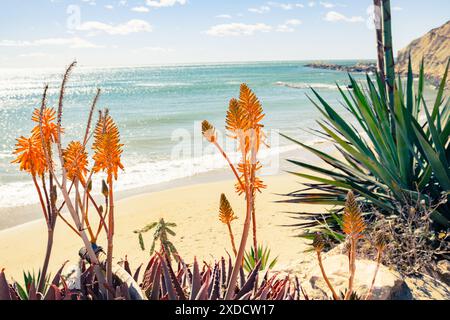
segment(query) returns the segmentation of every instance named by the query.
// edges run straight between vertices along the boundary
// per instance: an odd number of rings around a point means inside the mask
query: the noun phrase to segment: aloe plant
[[[162,217],[158,222],[154,222],[148,225],[142,229],[134,231],[134,233],[138,234],[138,238],[140,246],[143,251],[145,250],[145,245],[143,237],[143,233],[145,233],[155,228],[152,244],[150,251],[150,255],[154,255],[156,244],[159,241],[161,248],[161,252],[165,252],[168,256],[170,262],[172,256],[178,262],[178,254],[177,250],[172,242],[168,238],[169,235],[174,236],[176,235],[174,231],[169,228],[173,227],[177,227],[175,223],[167,223]]]
[[[271,259],[271,251],[269,247],[261,245],[259,245],[257,255],[255,253],[254,247],[251,247],[249,251],[245,253],[244,260],[244,267],[245,271],[249,272],[254,269],[258,262],[261,261],[261,270],[272,269],[276,264],[278,260],[278,257]]]
[[[359,194],[363,207],[374,207],[384,214],[397,214],[396,206],[418,203],[437,207],[431,216],[435,229],[447,229],[450,225],[450,204],[441,198],[448,198],[450,187],[450,148],[449,144],[450,122],[450,101],[443,97],[448,71],[448,64],[433,105],[429,107],[423,94],[424,86],[424,72],[422,63],[416,94],[411,63],[410,61],[405,87],[399,77],[394,93],[394,114],[390,113],[389,103],[380,76],[376,76],[376,84],[368,75],[365,87],[350,76],[352,87],[347,93],[338,87],[346,108],[353,121],[349,122],[317,92],[312,90],[316,100],[309,98],[323,116],[323,120],[318,120],[322,134],[339,150],[339,156],[333,156],[318,149],[286,136],[284,136],[320,158],[328,167],[300,161],[289,161],[310,172],[290,172],[309,180],[305,189],[287,194],[291,199],[286,202],[324,205],[332,207],[328,213],[300,212],[298,218],[304,221],[294,226],[310,228],[324,225],[316,219],[323,216],[327,223],[324,232],[339,237],[332,229],[341,223],[340,216],[347,192],[352,189]],[[394,119],[394,126],[389,119]]]
[[[231,272],[233,265],[231,258],[222,258],[213,264],[199,264],[195,258],[193,265],[188,265],[180,258],[176,270],[169,261],[167,254],[156,253],[151,258],[140,276],[141,266],[132,272],[129,262],[125,260],[113,267],[114,280],[113,287],[107,287],[112,299],[119,300],[224,300],[227,286],[231,279]],[[36,291],[36,279],[31,281],[28,289],[19,289],[18,284],[8,282],[4,271],[0,269],[0,300],[104,300],[108,298],[100,291],[93,266],[88,264],[89,257],[85,248],[80,251],[81,259],[79,274],[66,277],[61,275],[64,265],[57,273],[49,285],[46,294],[42,294]],[[247,274],[241,267],[239,281],[231,296],[232,300],[292,300],[309,299],[302,289],[297,278],[284,277],[266,274],[257,288],[258,274],[261,266],[260,262]],[[107,259],[99,257],[101,261]],[[79,284],[73,287],[73,283]]]
[[[143,281],[141,286],[149,300],[224,300],[227,294],[226,290],[227,286],[231,280],[231,273],[233,265],[231,258],[228,258],[228,262],[223,258],[211,265],[204,263],[202,268],[195,258],[191,266],[186,265],[180,258],[177,271],[173,269],[164,256],[156,254],[151,259],[143,275]],[[268,274],[262,279],[260,286],[257,286],[258,273],[261,268],[261,263],[258,264],[246,274],[242,268],[240,270],[240,280],[236,288],[231,295],[230,300],[299,300],[307,297],[301,289],[297,278],[293,279],[286,277],[279,277],[276,275],[269,277]]]

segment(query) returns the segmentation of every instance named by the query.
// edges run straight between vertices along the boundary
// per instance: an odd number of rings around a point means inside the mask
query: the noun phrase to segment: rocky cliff
[[[405,75],[407,74],[408,66],[408,56],[411,51],[412,66],[414,75],[418,75],[420,70],[420,66],[422,58],[424,59],[424,70],[426,78],[435,84],[439,83],[444,73],[446,65],[450,56],[450,20],[442,26],[434,29],[423,36],[415,40],[405,48],[398,52],[397,63],[397,71]],[[447,86],[450,86],[450,75],[447,81]]]

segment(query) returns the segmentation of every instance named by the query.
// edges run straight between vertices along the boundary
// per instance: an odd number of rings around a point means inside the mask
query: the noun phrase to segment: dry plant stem
[[[94,268],[95,273],[100,285],[100,290],[105,293],[105,288],[104,286],[105,282],[105,278],[100,265],[97,257],[92,247],[92,243],[89,240],[85,232],[81,227],[81,222],[78,216],[68,193],[65,185],[62,185],[55,179],[59,189],[60,189],[66,202],[66,205],[73,219],[75,224],[79,229],[79,234],[83,242],[89,256],[90,261]]]
[[[365,300],[367,300],[371,299],[372,292],[374,287],[377,275],[380,267],[382,255],[382,250],[378,250],[377,253],[377,260],[376,258],[377,263],[373,278],[371,284],[371,285],[365,298]]]
[[[376,31],[377,49],[378,71],[380,75],[381,80],[385,89],[386,87],[385,65],[384,63],[384,53],[383,34],[382,11],[382,7],[381,0],[374,0],[374,7],[375,23]]]
[[[318,263],[323,277],[328,287],[332,293],[334,300],[340,300],[339,296],[336,293],[326,274],[323,264],[321,255],[320,251],[317,251]]]
[[[47,226],[47,243],[45,256],[42,269],[41,274],[38,285],[37,290],[42,293],[44,289],[48,267],[50,260],[53,244],[54,232],[55,222],[56,224],[57,213],[52,214],[52,211],[55,207],[54,203],[49,199],[47,192],[45,188],[45,183],[44,176],[42,177],[43,187],[45,192],[47,203],[47,209],[46,209],[40,188],[37,182],[35,175],[33,175],[32,178],[39,196],[40,201],[45,218]],[[45,107],[48,88],[47,84],[44,89],[43,98],[42,96],[40,115],[39,123],[41,142],[43,146],[47,145],[45,144],[42,128],[42,123],[43,111]],[[47,149],[44,147],[44,154],[48,155],[51,151],[49,144]],[[50,173],[50,188],[52,188],[52,177]]]
[[[100,89],[97,89],[97,92],[90,109],[90,111],[86,128],[85,135],[83,142],[83,146],[85,147],[89,139],[89,134],[92,122],[93,114],[95,110],[96,105],[100,95],[101,91]]]
[[[105,293],[105,278],[100,265],[98,259],[86,234],[82,227],[80,219],[77,214],[77,210],[74,206],[67,190],[67,174],[64,165],[63,153],[61,143],[61,127],[63,103],[65,85],[71,71],[75,66],[77,62],[73,62],[69,67],[65,73],[61,87],[59,101],[57,120],[57,137],[58,135],[57,144],[58,154],[61,166],[62,176],[62,181],[60,182],[55,175],[49,155],[45,151],[46,160],[52,175],[59,189],[60,189],[67,207],[76,226],[79,230],[80,235],[89,256],[91,264],[93,264],[95,273],[99,283],[100,290]]]
[[[235,256],[237,256],[237,252],[235,242],[234,236],[232,232],[231,225],[230,223],[227,223],[229,233],[231,241],[233,252]]]
[[[345,300],[349,300],[352,294],[353,290],[353,286],[356,269],[356,242],[358,242],[354,239],[351,239],[350,258],[350,272],[349,279],[348,288],[347,292],[345,296]]]

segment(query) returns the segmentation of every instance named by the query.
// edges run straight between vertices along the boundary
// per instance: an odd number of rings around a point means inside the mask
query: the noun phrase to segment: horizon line
[[[262,60],[236,60],[222,61],[200,62],[174,62],[162,63],[127,65],[107,65],[101,66],[87,65],[79,64],[79,60],[75,59],[73,61],[78,61],[78,68],[104,69],[123,68],[144,68],[153,67],[190,66],[213,65],[223,65],[261,63],[271,63],[308,62],[333,61],[376,61],[376,58],[325,58],[323,59],[290,59],[282,60],[284,59]],[[42,70],[47,70],[58,69],[62,67],[41,67],[37,66],[17,67],[0,66],[0,70],[25,70],[29,69]]]

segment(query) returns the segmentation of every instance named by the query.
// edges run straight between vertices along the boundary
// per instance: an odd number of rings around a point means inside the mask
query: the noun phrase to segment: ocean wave
[[[297,89],[308,89],[312,88],[317,89],[338,90],[337,86],[335,84],[317,83],[311,83],[301,82],[302,83],[285,82],[279,81],[275,83],[278,86],[282,86]]]
[[[141,159],[133,158],[134,163],[129,162],[129,165],[125,167],[125,172],[121,173],[119,178],[115,185],[117,191],[124,191],[136,189],[181,179],[188,178],[220,169],[227,168],[228,164],[221,155],[212,149],[210,153],[202,156],[183,159],[174,159],[154,161],[152,162]],[[0,208],[7,208],[38,204],[38,199],[32,181],[28,182],[13,182],[0,185]],[[297,145],[288,145],[275,148],[265,148],[261,149],[259,159],[263,166],[261,173],[263,175],[270,175],[280,173],[280,167],[282,163],[281,154],[297,149]],[[101,179],[107,178],[100,173],[93,182],[93,194],[97,195],[101,194]],[[230,153],[228,155],[232,162],[237,164],[240,159],[240,153]]]
[[[158,88],[177,87],[183,87],[190,86],[194,85],[192,83],[180,82],[174,82],[170,83],[138,83],[134,85],[137,87],[141,87]]]

